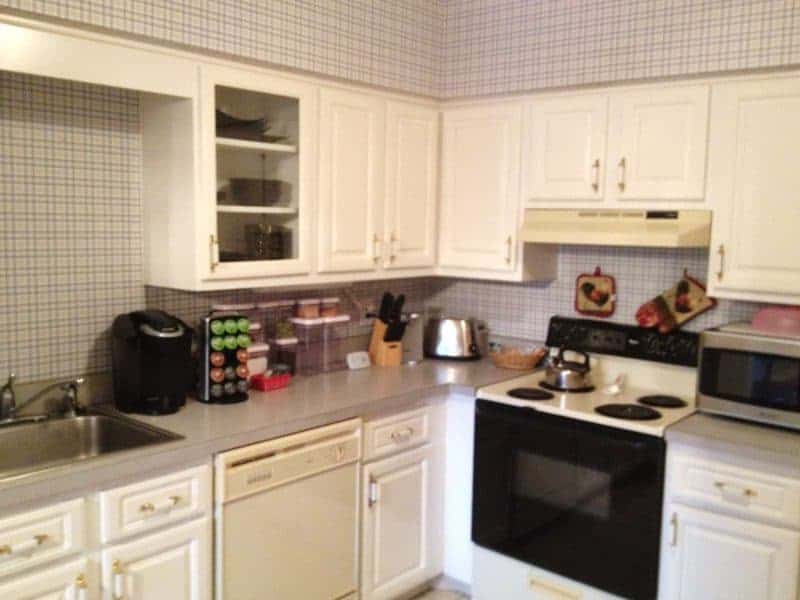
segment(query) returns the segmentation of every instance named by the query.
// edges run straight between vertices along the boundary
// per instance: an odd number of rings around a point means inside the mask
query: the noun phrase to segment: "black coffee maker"
[[[160,310],[144,310],[121,315],[115,318],[112,327],[112,356],[114,397],[116,406],[120,411],[154,415],[170,414],[178,411],[185,403],[187,394],[193,385],[193,370],[191,353],[192,329],[176,317]]]

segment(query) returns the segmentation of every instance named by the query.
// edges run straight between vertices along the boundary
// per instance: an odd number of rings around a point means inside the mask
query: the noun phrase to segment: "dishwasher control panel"
[[[226,464],[224,471],[224,491],[221,500],[227,501],[283,485],[302,478],[358,461],[361,453],[360,427],[334,436],[320,436],[316,439],[294,439],[294,435],[282,439],[285,443],[272,444],[268,442],[251,447],[252,452],[246,453],[235,451],[226,454],[236,454]]]

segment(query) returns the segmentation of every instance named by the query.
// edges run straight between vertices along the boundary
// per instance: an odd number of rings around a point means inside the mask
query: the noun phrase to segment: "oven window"
[[[749,404],[800,412],[800,360],[770,355],[747,352],[712,349],[705,349],[703,353],[703,363],[701,377],[701,392],[706,395]]]
[[[570,462],[519,450],[515,457],[517,465],[514,470],[513,493],[520,503],[529,502],[535,505],[543,505],[554,510],[552,514],[557,515],[569,510],[607,521],[610,516],[610,500],[611,478],[609,473],[586,467]]]

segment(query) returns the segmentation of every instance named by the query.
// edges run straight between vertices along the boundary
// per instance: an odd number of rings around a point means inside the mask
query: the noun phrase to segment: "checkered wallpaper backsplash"
[[[0,72],[0,272],[0,377],[14,370],[23,381],[110,369],[109,343],[105,331],[114,315],[144,304],[142,243],[141,162],[138,95],[120,90]]]
[[[800,1],[690,0],[643,1],[629,0],[464,0],[441,2],[422,0],[245,0],[100,2],[93,0],[0,0],[2,6],[165,40],[420,93],[453,96],[498,93],[542,87],[797,63],[800,56]],[[108,328],[114,315],[154,305],[194,321],[216,301],[309,295],[303,292],[238,292],[195,294],[144,287],[142,267],[141,150],[138,97],[122,90],[0,73],[0,332],[0,376],[13,369],[26,381],[110,369]],[[707,270],[702,251],[573,248],[562,249],[559,281],[549,284],[507,284],[461,280],[426,279],[358,284],[350,290],[357,298],[376,302],[384,288],[407,292],[412,307],[438,305],[450,313],[485,318],[496,334],[542,339],[551,314],[572,314],[574,277],[599,265],[618,279],[619,301],[615,319],[630,322],[637,306],[673,284],[685,268],[703,279]],[[722,301],[717,309],[691,323],[693,329],[751,315],[756,305]],[[325,291],[343,296],[346,290]]]

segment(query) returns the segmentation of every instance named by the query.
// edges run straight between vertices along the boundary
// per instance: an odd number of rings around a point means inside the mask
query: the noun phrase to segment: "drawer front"
[[[777,522],[792,527],[800,527],[800,481],[754,471],[729,465],[679,456],[674,460],[674,493],[690,501],[694,500],[713,507],[719,507],[746,517]]]
[[[41,565],[84,550],[86,546],[86,531],[85,500],[77,499],[30,512],[15,515],[0,521],[0,576],[15,573],[31,567]]]
[[[99,494],[101,529],[101,539],[103,543],[149,530],[210,512],[212,500],[211,491],[211,465],[203,466],[105,491]]]
[[[364,459],[368,460],[384,456],[429,442],[430,437],[431,415],[431,409],[423,408],[368,422],[364,424],[365,444]]]

